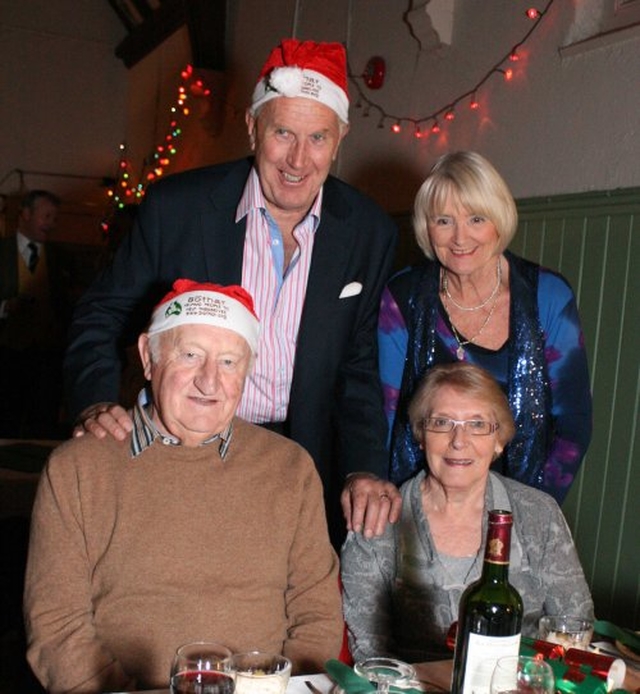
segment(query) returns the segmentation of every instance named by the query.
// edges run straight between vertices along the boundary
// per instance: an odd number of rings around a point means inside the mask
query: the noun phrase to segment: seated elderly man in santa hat
[[[299,444],[235,416],[246,378],[256,356],[260,328],[250,295],[240,287],[179,280],[153,312],[148,330],[139,336],[139,352],[148,382],[131,413],[134,428],[125,441],[87,436],[67,441],[54,451],[41,478],[34,507],[26,581],[25,606],[29,663],[48,692],[95,692],[167,686],[173,653],[182,643],[198,640],[220,641],[233,651],[262,650],[282,653],[292,659],[295,672],[316,671],[339,653],[343,626],[338,581],[338,562],[328,537],[320,479],[310,456]]]

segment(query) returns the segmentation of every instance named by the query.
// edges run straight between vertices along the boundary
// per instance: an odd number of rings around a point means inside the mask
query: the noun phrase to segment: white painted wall
[[[62,196],[64,202],[58,234],[78,240],[93,241],[100,236],[94,221],[106,204],[104,190],[99,187],[99,177],[113,175],[117,146],[123,136],[127,72],[114,54],[115,48],[126,32],[108,3],[91,0],[0,0],[0,194],[7,196],[19,194],[23,185],[26,189],[47,188]],[[45,172],[52,175],[26,173],[21,179],[15,170]]]
[[[407,123],[400,134],[392,134],[389,119],[381,130],[375,108],[364,118],[364,109],[352,108],[352,127],[336,166],[337,174],[364,189],[392,212],[409,209],[418,186],[437,156],[450,149],[475,149],[491,159],[511,185],[516,198],[640,186],[637,139],[640,108],[640,30],[625,33],[603,46],[595,41],[573,50],[560,49],[597,32],[602,11],[612,0],[555,0],[532,35],[519,50],[521,56],[510,84],[495,73],[476,94],[482,108],[472,112],[464,101],[456,110],[456,118],[438,135],[417,140]],[[352,72],[360,76],[370,56],[381,55],[387,62],[387,79],[383,88],[374,92],[363,87],[365,95],[390,114],[418,119],[441,109],[471,88],[524,37],[532,24],[523,13],[530,5],[544,10],[546,0],[448,0],[453,6],[452,20],[448,20],[441,4],[434,4],[434,22],[450,45],[437,46],[423,2],[391,0],[325,0],[321,3],[286,0],[272,0],[267,10],[262,0],[237,0],[228,7],[228,70],[224,128],[216,138],[191,125],[193,165],[223,160],[247,153],[242,113],[256,76],[269,49],[283,36],[343,41],[348,45]],[[413,28],[424,31],[422,48],[409,31],[411,19]]]
[[[456,109],[456,119],[438,136],[417,140],[408,130],[397,136],[377,126],[377,118],[354,115],[351,136],[341,161],[341,172],[346,178],[357,177],[391,209],[402,209],[407,206],[416,187],[438,155],[450,149],[475,149],[490,159],[504,175],[517,198],[640,185],[638,119],[640,112],[640,31],[624,41],[566,56],[559,52],[560,47],[587,34],[600,6],[614,0],[584,1],[556,0],[520,52],[523,58],[514,66],[514,79],[507,83],[496,73],[477,94],[481,108],[475,112],[462,105]],[[539,0],[527,3],[517,0],[456,0],[452,43],[440,49],[420,51],[402,21],[402,12],[389,9],[396,4],[383,0],[354,0],[350,53],[354,71],[359,72],[370,55],[378,53],[388,58],[388,83],[377,93],[366,92],[389,112],[417,118],[436,111],[474,86],[484,74],[522,38],[531,24],[522,14],[529,5],[542,9],[546,3]],[[356,153],[368,151],[368,167]]]
[[[352,108],[352,127],[336,166],[336,174],[366,190],[391,212],[407,210],[420,183],[437,156],[450,149],[473,148],[488,157],[506,177],[516,198],[640,186],[637,143],[640,108],[640,30],[623,33],[617,41],[588,43],[581,50],[559,50],[598,30],[601,11],[615,0],[555,0],[539,26],[522,48],[514,79],[508,84],[496,73],[477,94],[481,109],[472,112],[462,103],[456,110],[456,119],[438,135],[416,140],[410,127],[394,135],[388,119],[380,130],[375,110],[365,119],[362,109]],[[118,144],[125,139],[137,167],[165,133],[180,69],[191,59],[187,31],[181,30],[128,72],[113,53],[125,32],[105,0],[0,0],[0,180],[14,168],[59,171],[87,175],[113,174]],[[301,0],[236,0],[228,3],[226,75],[212,77],[223,120],[211,127],[211,103],[196,103],[172,170],[208,164],[248,153],[243,113],[259,70],[270,48],[285,36],[346,42],[353,74],[360,75],[371,55],[383,55],[388,66],[385,87],[375,92],[364,89],[365,95],[389,113],[417,119],[437,111],[469,89],[522,38],[531,25],[523,11],[531,5],[543,9],[548,0],[448,0],[454,5],[451,20],[441,0],[433,5],[435,24],[450,44],[439,47],[421,0],[324,0],[318,3]],[[27,180],[28,186],[45,185],[65,194],[96,199],[95,185],[71,180]],[[16,182],[13,176],[0,185],[0,193],[10,193]],[[408,29],[424,39],[422,48]]]

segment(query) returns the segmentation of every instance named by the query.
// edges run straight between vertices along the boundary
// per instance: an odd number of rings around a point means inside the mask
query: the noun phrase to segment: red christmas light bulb
[[[540,13],[537,9],[532,7],[526,10],[526,15],[529,19],[534,20],[538,19],[540,17]]]

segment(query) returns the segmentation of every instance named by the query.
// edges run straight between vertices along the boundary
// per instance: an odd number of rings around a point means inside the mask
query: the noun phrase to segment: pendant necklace
[[[453,334],[458,344],[456,355],[459,361],[464,361],[465,355],[464,347],[474,342],[480,336],[490,320],[495,310],[498,301],[500,290],[500,284],[498,284],[498,291],[495,292],[495,297],[494,302],[479,330],[470,338],[465,340],[462,339],[454,324],[448,309],[447,306],[447,295],[443,304],[451,326]]]
[[[463,306],[456,302],[456,301],[451,294],[448,287],[448,278],[446,269],[443,268],[442,286],[442,290],[445,294],[448,300],[458,309],[464,311],[476,311],[485,307],[496,295],[501,285],[502,273],[500,257],[498,257],[496,272],[497,281],[495,287],[487,298],[477,306],[469,307]]]

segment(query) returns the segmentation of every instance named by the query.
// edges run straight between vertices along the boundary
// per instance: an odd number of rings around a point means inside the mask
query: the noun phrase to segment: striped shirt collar
[[[137,457],[149,447],[158,439],[165,445],[180,446],[180,440],[172,435],[160,433],[150,416],[151,404],[151,397],[148,388],[143,388],[140,392],[136,403],[132,411],[133,428],[131,440],[131,458]],[[201,445],[207,445],[219,440],[219,452],[221,459],[225,459],[232,438],[233,428],[232,421],[224,431],[205,440]]]
[[[245,187],[237,208],[235,221],[236,223],[248,215],[251,210],[261,210],[270,217],[266,204],[256,169],[252,167],[246,182]],[[313,217],[312,230],[316,231],[320,223],[323,193],[323,188],[321,187],[305,219]]]

